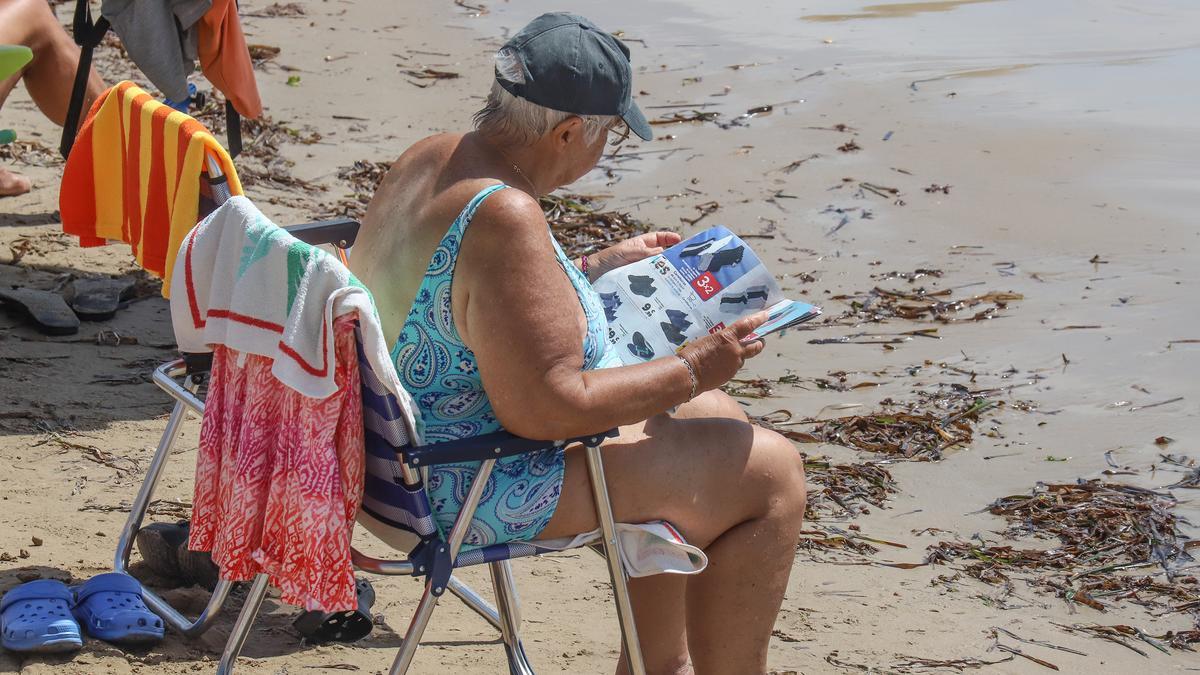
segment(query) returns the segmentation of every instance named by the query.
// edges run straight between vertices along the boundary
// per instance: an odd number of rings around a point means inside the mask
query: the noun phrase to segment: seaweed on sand
[[[625,213],[613,210],[601,210],[597,205],[601,198],[593,195],[545,195],[538,200],[556,239],[570,258],[584,255],[625,239],[649,231],[649,227]],[[337,175],[353,187],[353,192],[340,198],[336,203],[324,205],[323,217],[343,216],[361,219],[373,195],[391,166],[390,162],[360,160],[340,168]]]
[[[649,124],[656,125],[677,124],[681,123],[717,121],[720,117],[720,113],[709,111],[692,110],[687,112],[675,112],[650,121]]]
[[[877,286],[869,291],[853,294],[833,296],[832,300],[849,301],[850,308],[827,321],[828,324],[857,326],[866,323],[879,323],[894,318],[913,320],[929,320],[944,323],[954,323],[966,321],[979,321],[992,318],[1011,302],[1025,299],[1018,293],[995,291],[951,300],[952,289],[931,290],[921,287],[908,291],[885,289]],[[988,305],[977,310],[970,316],[963,317],[955,316],[961,311],[975,308],[981,305]]]
[[[56,149],[36,140],[18,140],[8,144],[0,145],[0,160],[16,163],[27,166],[60,166],[64,161]]]
[[[554,236],[569,258],[592,253],[602,248],[631,237],[647,232],[651,229],[644,223],[623,212],[612,210],[605,211],[598,208],[599,196],[571,194],[567,195],[548,195],[541,197],[539,201]]]
[[[1126,639],[1133,638],[1140,640],[1164,653],[1169,653],[1168,646],[1195,652],[1191,645],[1200,642],[1200,630],[1169,631],[1162,635],[1154,636],[1146,633],[1138,627],[1126,625],[1075,624],[1074,625],[1054,624],[1067,632],[1083,634],[1113,642],[1144,656],[1149,656],[1146,652],[1130,644]]]
[[[818,520],[823,515],[847,515],[852,517],[870,512],[864,503],[882,510],[887,499],[896,492],[896,484],[889,471],[878,463],[834,464],[824,457],[805,457],[805,470],[810,486],[805,516],[807,520]]]
[[[1081,564],[1097,567],[1126,563],[1157,562],[1171,579],[1177,563],[1192,559],[1185,551],[1177,528],[1178,520],[1171,510],[1177,503],[1171,494],[1119,483],[1108,483],[1095,479],[1072,484],[1047,484],[1039,486],[1031,495],[1017,495],[1001,498],[988,507],[991,513],[1005,517],[1009,524],[1006,534],[1012,537],[1028,535],[1057,537],[1066,551]]]
[[[290,173],[294,163],[280,154],[280,146],[292,143],[308,145],[319,142],[322,138],[320,133],[307,126],[295,128],[264,114],[256,119],[243,118],[240,122],[244,148],[237,159],[238,174],[245,186],[260,185],[293,193],[302,199],[326,190],[324,186],[295,177]],[[204,106],[192,115],[215,134],[222,134],[226,131],[225,102],[224,97],[215,92],[206,96]]]
[[[365,214],[371,199],[391,166],[389,162],[362,160],[356,160],[352,165],[341,167],[337,173],[338,178],[349,183],[353,187],[353,192],[342,197],[335,203],[324,207],[325,215],[348,217],[361,220]]]
[[[896,409],[863,415],[852,415],[817,422],[811,433],[821,442],[827,442],[862,451],[885,454],[897,459],[920,461],[936,461],[941,459],[944,451],[956,446],[966,446],[972,441],[974,424],[981,414],[997,406],[998,402],[974,396],[958,388],[951,388],[951,393],[922,393],[921,400],[903,404],[887,399],[883,402],[886,407]]]
[[[763,378],[754,378],[748,379],[734,378],[721,387],[724,392],[731,396],[747,398],[768,398],[775,394],[774,385],[779,384],[795,385],[801,382],[801,378],[794,374],[788,374],[775,379]]]
[[[1189,542],[1178,528],[1183,521],[1172,512],[1178,502],[1168,493],[1096,479],[1069,483],[1039,484],[1030,494],[1006,496],[989,505],[988,511],[1007,519],[1006,538],[1031,537],[1057,540],[1057,545],[1047,549],[1028,549],[971,542],[940,542],[928,548],[927,560],[936,564],[961,559],[972,560],[963,571],[988,583],[1006,582],[1010,573],[1027,572],[1038,574],[1030,583],[1071,601],[1102,611],[1107,607],[1101,599],[1111,602],[1126,599],[1147,606],[1166,606],[1172,611],[1186,611],[1200,607],[1200,582],[1193,576],[1181,574],[1183,566],[1193,560],[1187,549]],[[1157,573],[1141,574],[1131,571],[1152,567],[1162,568],[1163,580]]]

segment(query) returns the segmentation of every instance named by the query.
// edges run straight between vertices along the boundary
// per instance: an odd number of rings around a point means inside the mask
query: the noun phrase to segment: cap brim
[[[631,131],[644,141],[649,141],[653,139],[653,132],[651,126],[638,106],[636,102],[630,101],[628,108],[621,116],[622,120],[627,124]]]

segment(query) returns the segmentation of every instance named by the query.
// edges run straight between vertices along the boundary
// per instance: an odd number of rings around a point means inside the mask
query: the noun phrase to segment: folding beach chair
[[[424,577],[424,590],[390,671],[395,674],[408,672],[422,635],[441,596],[448,590],[500,631],[511,674],[532,674],[520,637],[520,614],[509,559],[550,552],[535,542],[499,544],[462,552],[463,541],[496,459],[547,448],[549,442],[526,439],[499,432],[459,441],[415,446],[396,399],[378,384],[381,375],[372,371],[360,347],[359,354],[368,473],[358,522],[385,543],[407,554],[402,560],[381,560],[351,551],[355,568],[373,574]],[[126,573],[135,538],[188,412],[203,416],[205,402],[197,395],[211,368],[211,354],[185,354],[155,369],[152,380],[176,401],[164,432],[119,538],[114,569]],[[607,559],[624,644],[632,673],[641,675],[644,669],[627,586],[627,576],[607,491],[599,445],[617,433],[613,431],[555,442],[556,446],[583,443],[602,534],[600,546],[592,546]],[[462,510],[447,536],[436,529],[425,487],[430,467],[465,461],[481,462]],[[218,582],[206,607],[195,619],[189,619],[148,588],[144,592],[146,604],[175,630],[191,638],[209,629],[229,596],[232,581]],[[231,673],[267,591],[268,575],[260,574],[252,581],[217,668],[218,673]],[[314,245],[332,244],[342,253],[353,245],[359,224],[352,220],[337,220],[284,228],[299,240]],[[488,564],[495,594],[494,606],[452,574],[457,567]],[[211,156],[207,158],[207,176],[215,202],[222,203],[230,197],[219,165]]]
[[[76,0],[72,23],[72,37],[81,50],[60,143],[60,153],[63,158],[68,157],[76,139],[79,122],[84,113],[83,104],[95,49],[102,41],[111,27],[108,19],[102,16],[94,20],[89,0]],[[226,101],[225,109],[226,123],[226,146],[231,157],[236,157],[242,149],[241,117],[231,102]]]

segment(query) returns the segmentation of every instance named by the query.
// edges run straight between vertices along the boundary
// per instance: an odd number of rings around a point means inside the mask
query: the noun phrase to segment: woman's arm
[[[572,285],[556,262],[543,214],[535,201],[520,192],[502,191],[483,203],[462,243],[453,286],[455,320],[461,336],[476,355],[483,384],[500,423],[511,433],[531,438],[554,439],[583,435],[647,419],[689,399],[694,388],[688,366],[673,355],[633,366],[582,372],[582,311]],[[697,393],[723,384],[747,359],[762,350],[761,341],[743,345],[738,340],[766,318],[738,322],[732,328],[689,345],[682,353],[698,377]]]

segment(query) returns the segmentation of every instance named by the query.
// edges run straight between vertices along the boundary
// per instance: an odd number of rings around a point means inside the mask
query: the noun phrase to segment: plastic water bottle
[[[188,94],[188,98],[182,101],[174,101],[166,97],[163,102],[167,105],[181,112],[187,113],[190,105],[197,92],[197,88],[194,83],[189,82],[187,88]]]

